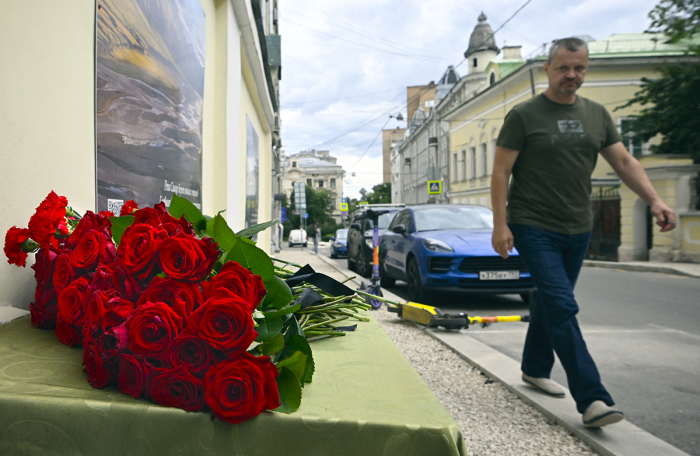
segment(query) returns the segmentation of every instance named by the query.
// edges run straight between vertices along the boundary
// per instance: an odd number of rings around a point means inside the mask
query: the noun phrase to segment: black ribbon
[[[290,288],[305,282],[314,285],[324,291],[334,296],[350,296],[355,294],[354,290],[353,290],[342,283],[324,274],[316,272],[309,264],[300,269],[290,278],[285,281]]]
[[[306,288],[299,296],[294,303],[294,305],[300,304],[301,305],[300,309],[303,309],[313,305],[317,302],[321,301],[323,298],[321,295],[311,288]]]

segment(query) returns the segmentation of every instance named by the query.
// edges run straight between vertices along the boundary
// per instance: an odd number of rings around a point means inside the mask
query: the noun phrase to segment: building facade
[[[329,151],[306,150],[283,158],[282,190],[290,200],[294,182],[302,182],[316,190],[326,191],[330,194],[334,209],[332,215],[337,223],[341,223],[340,205],[343,195],[343,180],[345,173],[341,166],[337,164],[337,159],[331,156]]]
[[[66,196],[71,206],[80,212],[97,209],[96,134],[96,14],[104,4],[125,5],[104,0],[65,0],[58,3],[30,0],[22,2],[0,2],[0,14],[5,20],[0,36],[3,41],[15,43],[0,50],[4,70],[0,74],[3,106],[0,116],[0,134],[4,142],[0,163],[3,203],[0,207],[0,231],[5,232],[12,226],[26,223],[36,207],[51,190]],[[266,36],[276,35],[276,0],[231,1],[199,0],[202,9],[203,77],[201,144],[201,205],[203,214],[212,215],[222,211],[233,230],[245,229],[247,196],[250,192],[247,169],[247,143],[252,135],[257,139],[257,178],[251,189],[257,198],[254,217],[260,222],[273,219],[272,178],[275,124],[279,106],[269,59]],[[3,261],[0,265],[0,312],[11,307],[26,309],[32,300],[35,285],[32,270],[12,266]],[[272,236],[269,230],[258,234],[258,246],[269,253]],[[136,201],[142,205],[152,205],[159,201]]]

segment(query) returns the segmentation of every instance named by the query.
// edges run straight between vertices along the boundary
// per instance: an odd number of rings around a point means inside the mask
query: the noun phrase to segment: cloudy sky
[[[582,0],[574,1],[534,0],[493,0],[486,2],[461,0],[279,0],[280,32],[282,36],[282,76],[280,94],[283,151],[288,155],[307,149],[329,150],[346,171],[344,197],[359,198],[360,187],[369,190],[382,181],[381,128],[405,127],[407,122],[388,117],[399,112],[406,118],[406,87],[425,84],[439,79],[449,65],[461,65],[456,69],[463,77],[468,69],[463,56],[480,12],[484,12],[495,35],[497,45],[521,45],[523,58],[542,54],[543,45],[557,38],[575,35],[589,35],[598,40],[617,33],[642,32],[649,27],[648,13],[658,0]]]

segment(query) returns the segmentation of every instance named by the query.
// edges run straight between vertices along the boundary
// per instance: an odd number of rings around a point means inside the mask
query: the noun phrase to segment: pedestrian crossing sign
[[[348,211],[348,203],[343,202],[343,203],[340,204],[340,210],[343,211]]]
[[[358,205],[359,207],[366,206],[370,203],[366,202],[359,202]]]
[[[428,188],[428,193],[432,195],[433,194],[441,194],[442,192],[441,185],[441,181],[437,180],[433,181],[429,181],[427,182]]]

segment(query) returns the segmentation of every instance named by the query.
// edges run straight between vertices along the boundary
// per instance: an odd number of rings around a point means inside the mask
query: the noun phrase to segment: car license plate
[[[519,279],[519,271],[480,271],[479,276],[480,280],[515,280]]]

